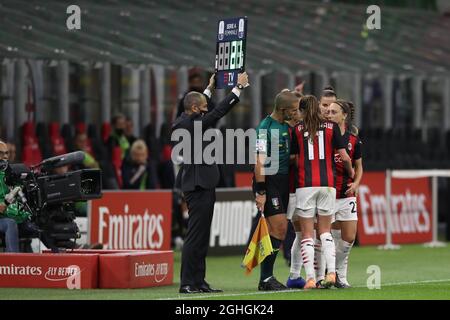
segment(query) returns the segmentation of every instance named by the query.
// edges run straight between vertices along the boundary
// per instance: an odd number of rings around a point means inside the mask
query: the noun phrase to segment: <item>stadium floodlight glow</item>
[[[60,64],[59,63],[57,60],[51,59],[52,60],[48,60],[48,63],[47,61],[49,67],[56,67]]]
[[[93,63],[93,68],[96,69],[101,69],[103,67],[103,63],[98,61]]]

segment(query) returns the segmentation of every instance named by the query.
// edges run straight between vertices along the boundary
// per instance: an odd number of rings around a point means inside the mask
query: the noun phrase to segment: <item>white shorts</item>
[[[333,209],[335,204],[336,196],[336,189],[331,187],[308,187],[304,188],[297,188],[296,191],[297,202],[295,214],[305,218],[314,218],[316,214],[316,208],[317,210],[317,214],[326,216],[333,214]]]
[[[291,220],[294,214],[294,212],[296,208],[296,194],[294,193],[290,193],[289,196],[289,201],[287,209],[286,216],[288,220]]]
[[[334,211],[334,221],[356,221],[358,220],[357,215],[357,202],[356,197],[350,197],[346,198],[336,199]]]

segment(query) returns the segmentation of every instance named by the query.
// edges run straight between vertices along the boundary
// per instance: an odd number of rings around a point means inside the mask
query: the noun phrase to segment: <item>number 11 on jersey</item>
[[[321,160],[325,159],[324,140],[324,132],[322,131],[320,131],[316,133],[316,136],[318,136],[319,152],[319,159]],[[311,138],[310,140],[308,136],[307,142],[308,140],[308,159],[310,160],[314,160],[315,155],[314,152],[314,140],[312,143]]]

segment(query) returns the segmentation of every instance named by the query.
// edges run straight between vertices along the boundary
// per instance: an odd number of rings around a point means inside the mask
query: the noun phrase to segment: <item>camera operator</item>
[[[16,221],[6,216],[10,210],[9,206],[6,203],[5,196],[9,193],[9,189],[4,180],[5,178],[5,170],[8,163],[9,153],[7,145],[2,141],[0,141],[0,232],[5,233],[6,252],[19,252],[19,246],[18,227]]]
[[[5,232],[6,242],[6,250],[9,252],[19,252],[19,233],[22,237],[31,238],[37,237],[43,242],[46,247],[51,249],[54,252],[58,252],[53,239],[42,233],[38,226],[31,220],[31,213],[25,210],[23,210],[18,201],[15,199],[20,190],[6,184],[5,171],[8,166],[8,153],[7,146],[4,142],[0,141],[0,224],[0,232]],[[24,250],[27,251],[32,251],[30,246]]]

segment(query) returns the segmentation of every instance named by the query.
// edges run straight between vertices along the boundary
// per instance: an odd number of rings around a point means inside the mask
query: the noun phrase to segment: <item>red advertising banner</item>
[[[253,172],[236,172],[235,175],[235,181],[236,187],[252,187],[252,184]]]
[[[429,178],[418,178],[416,179],[392,179],[391,211],[392,213],[392,240],[394,244],[411,243],[424,243],[432,240],[432,201]],[[361,245],[367,245],[384,244],[386,240],[386,207],[387,205],[385,193],[385,172],[365,172],[359,189],[358,200],[358,240]]]
[[[48,252],[40,254],[17,253],[0,255],[0,287],[35,288],[56,288],[79,289],[110,288],[140,288],[173,285],[173,268],[174,260],[172,251],[130,250],[80,250],[72,250],[68,253],[55,254]]]
[[[4,253],[0,255],[0,287],[7,287],[44,288],[56,288],[79,289],[97,288],[98,284],[98,254],[32,254]]]
[[[140,249],[163,250],[170,250],[171,240],[172,196],[172,191],[104,191],[101,199],[92,200],[90,203],[89,214],[89,243],[102,243],[105,249]]]
[[[173,251],[135,251],[133,252],[126,252],[111,254],[103,254],[99,256],[100,261],[99,264],[100,268],[99,277],[99,288],[140,288],[169,285],[173,284]]]

